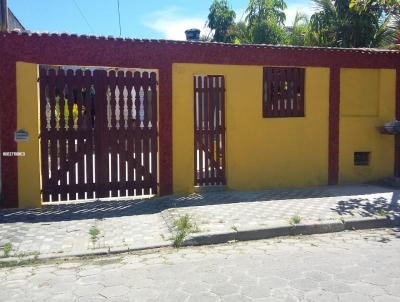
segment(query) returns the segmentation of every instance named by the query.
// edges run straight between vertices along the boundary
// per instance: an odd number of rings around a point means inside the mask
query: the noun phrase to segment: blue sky
[[[83,34],[107,35],[119,36],[117,5],[117,0],[8,0],[9,6],[20,21],[28,30],[44,32],[63,32]],[[122,36],[134,38],[184,39],[184,30],[193,27],[203,30],[208,13],[208,9],[213,0],[120,0]],[[310,14],[312,6],[309,0],[286,0],[288,7],[287,12],[287,24],[291,24],[297,10]],[[249,0],[229,0],[230,4],[237,14],[237,18],[242,17]]]

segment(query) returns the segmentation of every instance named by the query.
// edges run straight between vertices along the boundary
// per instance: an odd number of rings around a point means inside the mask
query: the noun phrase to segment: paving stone
[[[123,296],[129,292],[129,288],[124,286],[113,286],[109,287],[106,287],[100,290],[100,294],[108,298],[119,297]]]
[[[185,283],[180,289],[184,292],[188,293],[189,294],[196,294],[196,293],[208,291],[210,289],[211,285],[204,282],[193,282],[189,283]]]
[[[351,292],[351,290],[350,286],[344,283],[335,281],[323,281],[325,282],[320,282],[320,288],[324,290],[338,294],[342,293],[346,293]]]
[[[391,296],[389,295],[382,295],[380,296],[374,297],[374,302],[400,302],[400,298]]]
[[[368,283],[358,282],[356,283],[350,284],[350,286],[353,292],[359,293],[367,295],[371,297],[382,295],[383,295],[387,292],[385,292],[385,288],[375,285],[370,284]],[[386,291],[388,291],[387,287],[386,286]]]
[[[241,294],[248,297],[256,299],[259,298],[264,298],[270,296],[271,290],[270,288],[261,286],[244,286],[241,291]]]
[[[312,290],[314,291],[310,291],[305,294],[305,300],[311,302],[332,302],[339,301],[339,297],[335,294],[327,291],[321,290]]]
[[[225,296],[221,298],[221,302],[250,302],[253,300],[245,296],[241,295],[231,295],[229,296]]]
[[[303,278],[301,279],[296,279],[290,282],[290,285],[295,288],[301,290],[308,291],[306,290],[311,290],[317,288],[318,284],[314,281],[310,279]]]
[[[239,292],[239,287],[233,284],[227,283],[220,283],[222,284],[218,284],[212,287],[210,291],[215,294],[219,296],[224,296],[231,295],[235,294]]]
[[[369,296],[358,293],[345,293],[343,294],[339,294],[339,300],[345,302],[373,302],[373,298],[372,300]]]
[[[319,271],[308,271],[304,272],[304,277],[311,280],[318,282],[331,280],[332,279],[332,275],[325,272]]]
[[[214,302],[220,300],[216,296],[209,293],[201,293],[199,294],[191,295],[189,298],[188,302]]]
[[[394,283],[396,284],[392,284],[385,287],[386,292],[391,295],[393,296],[400,297],[400,283]]]
[[[74,290],[70,290],[77,296],[80,297],[89,297],[93,296],[93,293],[97,293],[103,290],[104,288],[103,286],[97,285],[91,284],[93,285],[87,285],[81,286],[83,285],[77,286]]]

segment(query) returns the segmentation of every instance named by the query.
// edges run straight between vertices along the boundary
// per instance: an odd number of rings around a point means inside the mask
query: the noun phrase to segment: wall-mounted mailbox
[[[27,142],[29,138],[28,132],[22,129],[15,131],[14,138],[15,142]]]

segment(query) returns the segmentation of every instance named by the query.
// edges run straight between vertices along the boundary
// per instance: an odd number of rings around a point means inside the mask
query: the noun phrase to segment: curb
[[[373,216],[372,217],[338,220],[331,220],[327,222],[311,222],[306,224],[288,225],[289,224],[260,229],[245,229],[237,231],[221,232],[202,234],[193,234],[184,242],[183,246],[190,246],[207,245],[225,243],[235,241],[244,241],[266,239],[277,237],[318,234],[339,232],[347,230],[356,230],[382,228],[400,226],[400,217],[395,216],[393,217],[388,216],[384,217]]]
[[[168,243],[164,244],[156,245],[151,245],[139,247],[129,248],[119,248],[109,249],[105,248],[93,250],[77,253],[49,254],[40,254],[36,256],[32,255],[23,258],[15,257],[0,258],[0,264],[9,263],[19,263],[29,261],[41,261],[43,262],[49,260],[58,260],[74,258],[80,258],[110,255],[120,254],[124,253],[137,252],[149,250],[154,250],[163,248],[172,247],[172,244]]]
[[[387,227],[396,226],[397,221],[388,216],[383,216],[385,217],[361,218],[357,218],[349,220],[344,220],[344,226],[345,230],[355,230],[379,228],[383,228]]]
[[[331,233],[345,231],[393,227],[400,226],[400,215],[393,215],[384,217],[378,216],[337,220],[332,220],[325,222],[320,221],[294,225],[286,224],[276,225],[271,227],[254,229],[245,229],[236,231],[220,232],[212,232],[200,234],[193,234],[184,242],[182,246],[195,246],[219,244],[236,241],[245,241],[266,239],[279,237]],[[44,262],[48,260],[57,260],[101,256],[160,249],[173,247],[172,243],[164,243],[166,244],[153,245],[131,248],[105,248],[77,253],[59,254],[43,254],[35,256],[30,256],[21,258],[17,257],[0,258],[0,264],[20,264],[26,262],[33,261]]]

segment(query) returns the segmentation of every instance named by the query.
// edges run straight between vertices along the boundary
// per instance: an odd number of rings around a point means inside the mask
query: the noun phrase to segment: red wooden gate
[[[223,76],[194,76],[194,127],[195,131],[194,150],[195,167],[194,180],[196,186],[211,185],[223,185],[226,183],[225,176],[225,100],[224,96],[225,92]]]
[[[43,201],[56,201],[157,194],[157,82],[155,72],[110,71],[73,68],[40,66],[40,121],[42,189]]]

